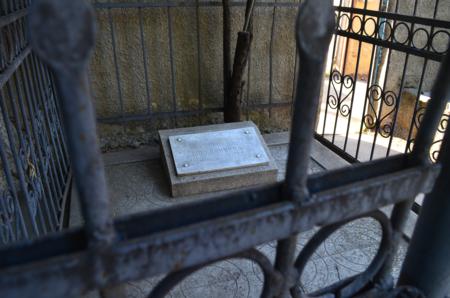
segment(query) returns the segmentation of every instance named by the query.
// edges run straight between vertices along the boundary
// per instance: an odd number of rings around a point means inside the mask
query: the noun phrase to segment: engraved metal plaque
[[[269,158],[254,127],[243,128],[181,135],[168,137],[176,169],[177,175],[186,175],[195,174],[246,167],[268,164]]]

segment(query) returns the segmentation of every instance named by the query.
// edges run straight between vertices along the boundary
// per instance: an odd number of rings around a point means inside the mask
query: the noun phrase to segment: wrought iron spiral
[[[274,269],[269,259],[261,252],[255,249],[252,249],[235,255],[210,262],[203,265],[185,269],[180,271],[168,274],[165,278],[158,283],[148,296],[148,298],[163,298],[174,288],[190,275],[214,263],[225,260],[237,258],[240,259],[245,259],[251,261],[259,266],[263,273],[264,277],[263,289],[262,290],[261,297],[272,297],[280,292],[279,286],[281,285],[282,277],[280,273]]]
[[[328,106],[332,109],[337,110],[343,117],[347,117],[350,115],[351,111],[350,105],[344,102],[353,94],[354,90],[354,80],[352,76],[348,75],[342,75],[338,70],[334,70],[331,76],[330,82],[332,86],[334,94],[328,94]]]
[[[382,239],[377,254],[365,271],[351,278],[347,279],[308,295],[300,292],[299,286],[291,287],[291,294],[294,298],[307,297],[350,297],[355,294],[369,284],[375,277],[381,268],[390,252],[392,237],[392,230],[390,221],[386,215],[380,211],[376,211],[339,223],[325,227],[318,231],[309,241],[299,254],[295,262],[294,266],[296,270],[298,283],[300,283],[300,278],[305,268],[308,261],[323,242],[332,234],[350,222],[359,219],[367,217],[373,218],[380,224],[382,231]]]
[[[366,128],[375,130],[378,134],[385,138],[390,137],[393,133],[393,122],[391,118],[397,110],[397,96],[394,92],[390,91],[384,92],[382,88],[378,85],[374,85],[369,88],[367,93],[368,111],[363,117],[363,122]],[[374,105],[375,102],[379,102],[380,106],[379,108]],[[387,107],[387,111],[382,108]]]
[[[14,199],[11,192],[9,190],[5,190],[0,193],[0,237],[3,244],[9,243],[15,240],[14,232],[13,229],[13,225],[15,217],[15,206]]]
[[[445,28],[440,29],[432,26],[422,26],[418,27],[413,21],[398,21],[394,16],[386,18],[379,18],[367,16],[363,19],[359,14],[351,15],[345,12],[336,15],[336,30],[355,35],[362,35],[371,39],[384,41],[394,45],[399,45],[409,50],[420,51],[425,54],[435,55],[445,55],[448,51],[447,46],[450,41],[450,32]]]
[[[439,156],[440,149],[443,140],[441,135],[445,133],[446,129],[448,128],[448,124],[450,119],[450,114],[443,114],[438,126],[436,134],[438,136],[432,144],[429,157],[432,162],[436,162]],[[415,118],[414,119],[414,125],[417,130],[420,126],[424,117],[426,109],[425,107],[420,107],[422,108],[417,109]],[[410,139],[407,150],[408,152],[412,152],[414,144],[415,139]]]

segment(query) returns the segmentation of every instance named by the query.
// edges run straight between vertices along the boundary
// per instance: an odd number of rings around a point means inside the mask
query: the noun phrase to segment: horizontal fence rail
[[[60,297],[64,295],[78,295],[87,290],[105,286],[111,283],[126,282],[194,266],[221,259],[274,239],[283,239],[291,234],[308,230],[317,225],[325,225],[342,222],[370,212],[421,192],[428,192],[439,169],[434,166],[427,168],[407,168],[408,162],[402,157],[394,160],[378,161],[350,170],[341,170],[311,177],[308,181],[314,203],[303,207],[296,213],[294,203],[287,201],[280,201],[281,185],[259,190],[253,190],[239,194],[142,214],[116,221],[115,226],[121,238],[107,256],[90,255],[101,262],[96,272],[89,271],[93,278],[83,278],[87,273],[84,268],[90,268],[90,260],[84,230],[77,230],[45,238],[32,244],[26,244],[14,249],[0,251],[4,257],[0,263],[0,289],[8,298],[19,292],[27,297],[33,291],[44,293],[49,297]],[[25,272],[13,268],[22,264],[26,266]],[[57,257],[55,262],[45,259],[50,256]],[[63,267],[65,275],[59,274]],[[55,282],[59,287],[51,287]],[[27,284],[25,280],[34,280]]]
[[[23,240],[41,236],[49,232],[61,230],[65,224],[65,210],[70,182],[70,169],[64,137],[52,75],[32,51],[27,39],[26,23],[29,1],[2,1],[0,7],[0,163],[1,167],[0,178],[0,246]]]
[[[50,225],[55,223],[45,208],[58,206],[52,198],[60,194],[56,181],[69,166],[69,152],[85,226],[0,248],[0,293],[5,297],[63,297],[80,296],[91,290],[100,289],[103,297],[126,297],[121,284],[163,274],[147,297],[164,297],[185,278],[213,263],[234,258],[244,259],[259,267],[263,274],[261,297],[303,297],[307,296],[346,297],[387,297],[413,293],[420,297],[424,288],[411,284],[394,288],[390,274],[412,203],[418,194],[431,194],[432,201],[442,202],[448,187],[442,183],[449,171],[450,128],[445,130],[444,147],[436,163],[431,163],[428,156],[449,97],[450,57],[444,59],[432,88],[432,93],[411,151],[381,159],[366,161],[336,170],[309,175],[308,170],[316,115],[328,49],[335,27],[332,2],[327,0],[305,0],[299,10],[295,27],[295,45],[300,61],[295,80],[294,110],[285,181],[271,185],[177,205],[113,220],[110,211],[104,168],[96,135],[96,120],[87,84],[88,60],[94,45],[94,14],[87,2],[74,0],[35,0],[29,15],[31,51],[5,84],[0,100],[7,138],[13,157],[22,150],[25,159],[15,158],[21,192],[28,194],[22,184],[31,178],[46,177],[38,181],[44,190],[49,184],[49,192],[39,200],[35,219]],[[363,272],[313,293],[303,293],[301,275],[316,249],[333,233],[348,223],[363,218],[372,218],[381,228],[380,244],[372,261]],[[111,11],[107,8],[105,25],[109,29],[113,62],[120,62],[122,50],[113,45],[118,42]],[[176,39],[168,40],[168,81],[173,82],[176,59],[173,52]],[[296,252],[297,234],[315,228],[319,228],[300,252]],[[256,249],[259,245],[277,240],[275,262]],[[169,34],[174,27],[171,7],[164,7],[163,21]],[[172,85],[167,91],[176,103],[180,89]],[[352,81],[344,70],[343,78],[333,75],[342,86]],[[143,87],[146,93],[151,86],[143,66]],[[409,275],[421,271],[417,265],[401,273]],[[393,204],[393,212],[388,216],[379,209]],[[114,71],[117,87],[121,86],[121,71]],[[0,147],[3,164],[7,166],[7,151]],[[147,39],[139,29],[137,37],[138,45]],[[148,48],[139,46],[144,64]],[[435,180],[440,181],[440,193],[436,193]],[[125,101],[120,101],[121,112],[125,112]],[[127,93],[125,89],[117,88],[118,95]],[[52,138],[52,129],[57,132],[58,139]],[[8,181],[16,176],[6,172]],[[67,147],[62,136],[67,131]],[[435,272],[430,280],[440,280]],[[16,139],[24,146],[15,148]],[[113,63],[113,69],[119,70],[119,63]],[[375,136],[390,130],[375,131]],[[64,120],[64,132],[58,120]],[[358,79],[357,68],[353,81]],[[422,262],[427,256],[420,256]]]
[[[438,48],[436,40],[440,37],[449,37],[450,22],[446,21],[417,17],[395,13],[391,13],[346,7],[337,7],[336,10],[338,19],[337,34],[346,37],[386,48],[392,49],[436,61],[441,61],[443,55],[447,53],[447,49],[441,50]]]

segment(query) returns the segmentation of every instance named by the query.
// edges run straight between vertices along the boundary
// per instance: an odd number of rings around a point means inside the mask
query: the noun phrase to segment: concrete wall
[[[419,89],[420,88],[422,93],[429,93],[433,86],[439,67],[439,62],[428,60],[412,55],[408,55],[398,51],[392,51],[390,59],[385,62],[390,64],[387,66],[386,87],[386,91],[394,91],[400,98],[400,105],[397,118],[397,124],[394,135],[407,140],[410,130],[411,120],[413,116],[415,103]],[[433,18],[436,0],[419,0],[417,7],[416,16],[428,18]],[[441,0],[437,10],[436,18],[443,20],[450,21],[450,0]],[[398,0],[398,13],[406,15],[414,15],[414,0]],[[444,52],[447,48],[450,41],[444,34],[439,34],[433,40],[433,46],[439,51]],[[424,34],[416,34],[413,40],[414,44],[418,47],[426,46],[427,41],[427,36]],[[394,36],[400,41],[407,39],[407,31],[399,27]],[[422,28],[430,32],[430,26],[415,25],[414,30]],[[389,7],[389,11],[395,12],[396,2],[392,1]],[[400,97],[399,95],[402,79],[404,80],[402,93]],[[413,129],[411,137],[414,138],[416,129]],[[420,82],[423,77],[423,81],[421,87]],[[389,112],[387,108],[385,113]],[[434,31],[441,30],[440,28]]]
[[[424,63],[424,59],[410,55],[406,64],[406,57],[404,53],[393,51],[391,56],[388,77],[388,90],[398,91],[402,78],[404,66],[406,65],[406,72],[404,86],[406,88],[418,88],[422,73]],[[425,93],[431,90],[440,63],[429,61],[426,68],[422,89]],[[433,18],[436,0],[419,0],[416,13],[417,17]],[[450,21],[450,0],[443,0],[439,2],[436,18],[448,21]],[[413,15],[414,11],[414,4],[415,0],[399,0],[398,11],[399,14]],[[436,36],[433,45],[440,50],[445,50],[449,41],[444,35]],[[423,45],[426,41],[426,36],[419,33],[413,41],[419,46]],[[398,34],[398,40],[405,40],[407,32],[399,27]],[[396,2],[392,0],[389,10],[394,13]],[[424,26],[415,26],[415,30]],[[428,30],[430,27],[423,27]]]
[[[97,46],[92,60],[90,74],[93,93],[99,120],[99,135],[105,150],[151,142],[155,139],[155,131],[162,128],[191,126],[222,121],[222,113],[209,112],[198,115],[174,118],[166,112],[221,108],[223,99],[222,46],[222,9],[220,5],[212,6],[170,8],[170,17],[168,7],[112,9],[97,9],[98,29]],[[295,62],[294,23],[297,9],[290,7],[256,7],[254,19],[254,37],[249,65],[250,75],[244,86],[243,107],[273,103],[289,103],[292,99]],[[266,106],[244,111],[244,115],[258,124],[263,131],[273,131],[289,129],[292,106],[288,104],[270,109]],[[386,89],[398,94],[406,57],[404,53],[393,51],[389,62]],[[410,55],[406,67],[404,88],[418,88],[425,59]],[[236,34],[243,24],[244,6],[232,7],[232,53],[234,53]],[[423,91],[429,91],[438,69],[438,63],[430,61],[425,69]],[[417,16],[432,18],[435,0],[419,0]],[[142,121],[127,121],[125,125],[119,121],[103,121],[111,117],[145,115],[150,110],[158,115]],[[450,0],[440,0],[437,18],[450,20]],[[399,0],[399,13],[411,15],[415,0]],[[436,44],[442,48],[446,46],[446,41],[437,39]],[[390,12],[395,8],[395,0],[390,2]],[[406,33],[399,29],[399,39]],[[350,54],[349,65],[355,64]],[[113,43],[113,31],[115,42],[115,53]],[[272,77],[272,88],[270,88],[270,77]],[[421,42],[420,35],[416,42]],[[127,2],[127,0],[110,2]]]
[[[97,9],[98,33],[96,49],[92,59],[90,75],[92,84],[92,89],[99,118],[118,117],[122,110],[125,115],[138,115],[147,113],[149,97],[151,101],[151,111],[159,114],[172,111],[191,111],[199,108],[212,109],[222,107],[223,97],[222,26],[222,6],[208,6],[197,9],[193,7],[170,7],[170,16],[167,8],[145,8],[140,11],[136,8],[118,9]],[[273,103],[289,103],[292,99],[295,60],[294,25],[296,9],[288,7],[273,8],[269,7],[256,7],[253,28],[254,35],[250,63],[250,85],[246,81],[243,106],[252,105],[269,104],[269,97]],[[100,121],[99,132],[104,149],[125,146],[133,146],[152,141],[156,129],[167,127],[197,125],[222,121],[222,115],[218,113],[207,113],[202,116],[178,117],[176,121],[171,117],[160,118],[154,117],[150,120],[129,122],[125,125],[117,124],[105,124]],[[290,105],[270,109],[266,108],[251,109],[248,113],[249,118],[257,123],[262,130],[286,130],[289,126],[291,111]],[[237,33],[243,25],[245,7],[232,7],[232,53],[234,53]],[[116,56],[114,52],[110,19],[114,30]],[[270,97],[270,71],[272,65],[272,94]],[[149,94],[145,79],[145,67],[147,67]],[[140,17],[142,22],[142,33],[145,39],[141,40]],[[120,102],[118,80],[120,84],[122,104]],[[170,49],[170,33],[172,37],[172,53]],[[147,52],[143,58],[142,44]],[[169,29],[169,17],[171,21],[171,33]],[[272,53],[272,64],[269,61]],[[117,60],[117,71],[114,65]]]

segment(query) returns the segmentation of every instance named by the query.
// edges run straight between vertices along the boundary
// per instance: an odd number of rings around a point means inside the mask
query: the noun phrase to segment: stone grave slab
[[[176,197],[216,191],[226,190],[272,183],[276,181],[278,169],[276,163],[272,157],[269,150],[256,125],[252,122],[233,123],[167,130],[159,131],[161,146],[162,159],[170,181],[172,196]]]

